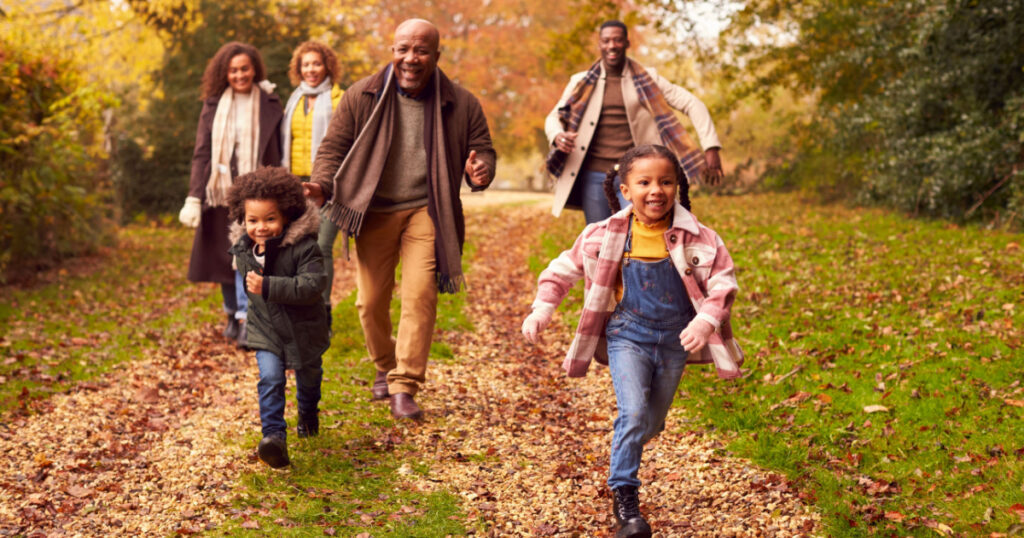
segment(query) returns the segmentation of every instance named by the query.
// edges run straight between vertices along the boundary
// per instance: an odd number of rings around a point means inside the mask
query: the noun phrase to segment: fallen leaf
[[[1010,405],[1016,407],[1024,407],[1024,400],[1012,399],[1005,399],[1002,401],[1008,405]]]
[[[71,485],[65,490],[68,494],[77,498],[82,498],[90,495],[94,492],[90,489],[86,488],[75,485]]]
[[[260,528],[259,525],[258,521],[249,519],[241,524],[241,528],[250,529],[256,529]]]
[[[865,413],[887,412],[890,410],[886,407],[881,405],[869,405],[862,408]]]

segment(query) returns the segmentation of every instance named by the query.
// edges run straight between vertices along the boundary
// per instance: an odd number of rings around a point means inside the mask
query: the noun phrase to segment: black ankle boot
[[[257,451],[259,459],[274,469],[288,466],[290,462],[287,451],[287,445],[284,432],[275,432],[263,438],[258,445]]]
[[[630,486],[621,486],[613,490],[614,501],[613,506],[613,511],[620,529],[616,533],[616,538],[650,538],[652,532],[650,527],[640,512],[639,505],[638,491],[636,487]]]
[[[226,326],[222,333],[224,337],[232,341],[237,340],[240,328],[239,325],[239,321],[235,318],[233,314],[229,314]]]
[[[319,431],[319,424],[318,415],[314,414],[313,415],[304,417],[300,415],[297,424],[297,436],[300,438],[314,437],[318,435]]]
[[[240,320],[238,323],[239,328],[236,341],[236,347],[243,350],[248,350],[247,328],[247,324],[246,320]]]

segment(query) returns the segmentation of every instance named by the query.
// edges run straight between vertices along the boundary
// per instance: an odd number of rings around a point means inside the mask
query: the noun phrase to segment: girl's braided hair
[[[279,210],[289,223],[300,218],[308,210],[300,179],[283,167],[263,167],[249,173],[238,176],[229,190],[228,199],[229,219],[239,223],[243,222],[245,215],[245,201],[250,200],[275,200]]]
[[[641,145],[631,149],[624,154],[614,169],[608,171],[603,186],[609,205],[614,212],[622,210],[616,193],[618,189],[615,184],[615,177],[621,175],[623,183],[630,172],[635,161],[643,158],[660,157],[666,159],[673,164],[678,187],[677,191],[680,204],[687,210],[692,209],[688,193],[689,189],[688,182],[677,157],[667,147],[660,145]]]

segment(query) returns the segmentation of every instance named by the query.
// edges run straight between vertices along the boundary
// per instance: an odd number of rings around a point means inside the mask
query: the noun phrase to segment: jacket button
[[[575,176],[576,173],[574,172],[570,172],[570,175],[571,177]]]
[[[581,146],[581,150],[584,151],[586,150],[586,147],[585,146]]]
[[[692,273],[692,269],[688,267],[688,268],[685,269],[684,273],[687,275],[691,275]]]
[[[669,239],[671,243],[675,243],[677,239],[676,235],[671,235],[669,238]]]
[[[698,265],[699,263],[699,258],[697,257],[693,257],[692,261],[693,265]]]

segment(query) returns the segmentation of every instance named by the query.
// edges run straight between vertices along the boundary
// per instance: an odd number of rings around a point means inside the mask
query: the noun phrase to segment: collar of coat
[[[672,222],[669,230],[676,229],[682,230],[694,235],[699,235],[700,231],[699,225],[697,219],[691,212],[687,210],[676,200],[674,203]],[[628,205],[608,218],[608,226],[609,230],[625,233],[628,229],[630,218],[632,218],[632,205]]]
[[[386,86],[387,77],[393,76],[394,68],[393,64],[389,64],[386,69],[382,69],[370,77],[366,85],[363,89],[363,93],[373,95],[375,101],[380,99]],[[455,102],[455,94],[453,84],[440,68],[435,68],[433,76],[440,77],[440,84],[441,104],[442,108]],[[428,80],[428,89],[431,85],[431,81]]]
[[[288,224],[284,233],[280,240],[280,246],[284,247],[296,244],[299,240],[308,235],[317,236],[319,229],[320,221],[319,210],[312,201],[307,200],[305,212],[300,218]],[[232,222],[229,229],[229,237],[231,244],[235,244],[244,238],[249,244],[253,241],[247,236],[244,223]],[[274,238],[275,242],[279,238]]]

